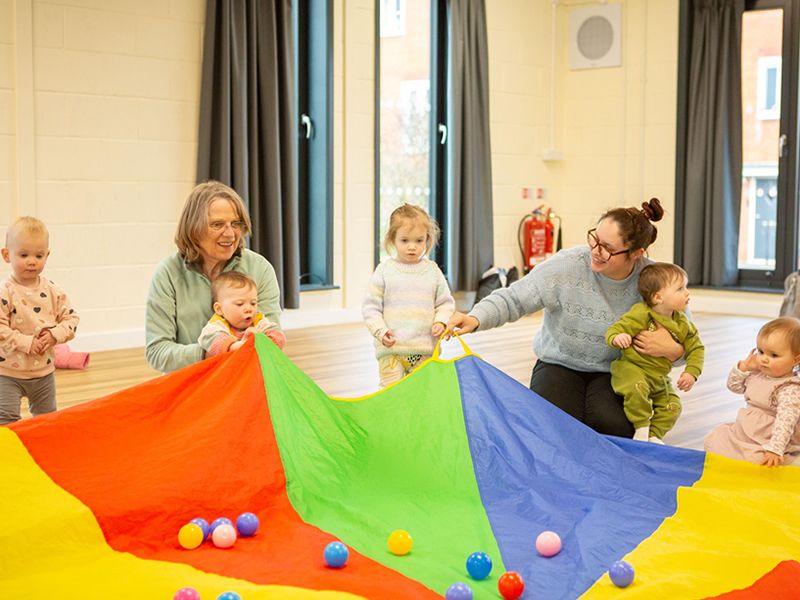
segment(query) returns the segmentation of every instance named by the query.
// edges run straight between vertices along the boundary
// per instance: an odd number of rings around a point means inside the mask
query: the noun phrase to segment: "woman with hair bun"
[[[496,290],[473,307],[469,314],[455,313],[448,323],[448,330],[460,334],[489,329],[517,320],[522,316],[544,310],[542,326],[532,344],[537,360],[532,372],[530,388],[553,404],[600,433],[631,438],[634,431],[623,410],[623,399],[615,394],[611,386],[610,363],[619,356],[619,350],[605,345],[606,330],[636,303],[641,301],[637,286],[640,271],[650,260],[645,255],[647,249],[657,238],[655,223],[661,219],[664,211],[658,199],[654,198],[637,208],[614,208],[601,216],[596,226],[587,232],[587,245],[560,251],[509,287]],[[678,360],[685,351],[664,328],[653,331],[645,331],[634,337],[634,346],[641,354]]]

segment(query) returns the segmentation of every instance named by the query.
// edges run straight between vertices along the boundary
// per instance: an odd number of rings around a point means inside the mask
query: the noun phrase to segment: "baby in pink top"
[[[0,425],[20,420],[20,398],[27,397],[31,413],[35,415],[56,411],[54,365],[54,345],[71,340],[75,335],[79,319],[61,288],[41,275],[49,255],[49,234],[43,222],[33,217],[21,217],[8,228],[5,246],[2,250],[2,257],[12,267],[12,274],[0,283]]]

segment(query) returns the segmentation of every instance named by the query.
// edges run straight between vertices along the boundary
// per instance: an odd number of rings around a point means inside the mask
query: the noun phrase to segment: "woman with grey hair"
[[[244,238],[251,233],[251,221],[243,201],[233,189],[217,181],[209,181],[196,185],[187,199],[180,217],[175,237],[177,252],[166,258],[156,267],[147,298],[145,323],[146,341],[145,353],[148,364],[157,371],[168,372],[187,366],[203,359],[205,353],[196,341],[202,329],[212,315],[211,284],[218,275],[227,271],[240,271],[256,281],[258,294],[258,310],[270,321],[279,325],[280,306],[278,285],[274,269],[264,257],[246,248]]]

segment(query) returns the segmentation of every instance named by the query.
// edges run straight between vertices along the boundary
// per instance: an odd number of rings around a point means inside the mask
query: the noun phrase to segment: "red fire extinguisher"
[[[549,257],[556,251],[561,250],[561,219],[548,206],[540,205],[531,212],[523,217],[518,228],[518,236],[520,240],[520,248],[523,258],[523,268],[526,273]],[[555,221],[559,221],[557,227]]]

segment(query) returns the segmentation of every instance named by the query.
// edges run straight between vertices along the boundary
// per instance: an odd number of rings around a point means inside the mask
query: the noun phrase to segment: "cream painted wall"
[[[3,68],[0,77],[0,133],[9,131],[6,72],[17,72],[16,107],[16,147],[21,166],[15,192],[0,195],[0,215],[34,214],[46,222],[51,232],[51,253],[46,272],[67,290],[82,319],[76,346],[94,348],[142,345],[144,302],[154,264],[174,249],[172,238],[179,208],[194,183],[204,0],[51,0],[47,2],[2,0],[0,7],[0,48],[4,49],[13,22],[17,49],[11,69]],[[6,184],[5,160],[0,160],[0,186]],[[5,135],[0,157],[7,152]]]
[[[0,226],[5,228],[12,215],[12,199],[15,195],[16,165],[16,149],[15,72],[14,14],[12,0],[0,0]]]
[[[507,0],[487,3],[490,54],[491,116],[495,215],[496,264],[503,266],[521,263],[515,235],[520,217],[543,201],[563,217],[565,247],[584,242],[586,232],[606,209],[620,205],[637,205],[654,195],[660,198],[667,212],[651,256],[665,260],[672,259],[677,76],[678,3],[673,0],[641,0],[623,2],[622,67],[570,71],[568,53],[569,13],[587,2],[563,0],[555,6],[550,0]],[[545,200],[521,199],[522,187],[546,188]],[[557,150],[563,158],[557,161],[543,161],[545,151]],[[550,67],[555,47],[555,70]]]

